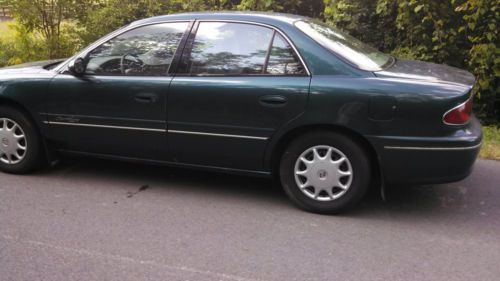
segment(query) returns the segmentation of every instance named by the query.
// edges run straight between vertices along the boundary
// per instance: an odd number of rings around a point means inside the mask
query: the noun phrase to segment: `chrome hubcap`
[[[320,201],[331,201],[337,199],[346,193],[351,185],[353,177],[353,173],[351,164],[348,158],[339,150],[333,147],[324,145],[318,145],[310,148],[304,151],[298,158],[296,162],[294,171],[296,183],[302,192],[310,198]]]
[[[27,142],[24,131],[22,129],[16,122],[10,119],[6,118],[0,118],[0,161],[7,164],[16,164],[22,161],[26,154],[27,146]]]

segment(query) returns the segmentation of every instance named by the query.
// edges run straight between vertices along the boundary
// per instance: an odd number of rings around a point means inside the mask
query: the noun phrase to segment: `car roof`
[[[130,24],[131,26],[138,25],[168,21],[187,20],[226,20],[245,21],[261,23],[273,25],[292,24],[297,21],[307,19],[307,17],[297,15],[280,13],[270,12],[235,11],[225,11],[219,12],[191,12],[157,16],[136,21]]]

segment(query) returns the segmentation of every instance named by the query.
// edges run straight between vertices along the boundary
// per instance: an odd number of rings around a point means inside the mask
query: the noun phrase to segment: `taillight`
[[[453,108],[445,113],[443,117],[443,121],[445,124],[452,125],[462,125],[468,122],[470,118],[472,109],[472,97],[465,102]]]

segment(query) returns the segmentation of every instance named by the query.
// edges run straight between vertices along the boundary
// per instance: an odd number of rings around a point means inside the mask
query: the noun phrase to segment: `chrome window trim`
[[[168,130],[168,133],[186,134],[195,135],[210,136],[223,137],[238,138],[247,139],[262,140],[266,140],[269,138],[265,137],[250,136],[244,135],[224,134],[217,133],[197,132],[193,131],[173,130]]]
[[[285,38],[285,39],[292,48],[306,71],[307,76],[312,76],[308,66],[305,62],[301,54],[298,50],[293,42],[289,38],[286,34],[276,27],[267,24],[256,22],[249,21],[229,20],[223,20],[213,19],[207,20],[187,19],[185,20],[172,20],[160,21],[152,23],[146,23],[130,26],[126,26],[114,31],[91,44],[82,51],[76,54],[65,61],[55,68],[54,70],[60,74],[63,72],[69,62],[78,57],[84,57],[89,52],[100,46],[100,45],[113,38],[131,30],[141,27],[151,25],[168,23],[185,22],[189,23],[193,21],[204,22],[229,22],[251,24],[266,27],[276,31]]]
[[[159,24],[172,23],[184,22],[189,23],[195,20],[193,19],[189,20],[187,19],[182,20],[169,20],[154,22],[150,22],[141,24],[133,25],[127,25],[116,30],[104,36],[96,41],[85,48],[80,52],[74,55],[62,63],[53,70],[60,74],[62,74],[69,62],[76,58],[80,57],[84,57],[90,52],[101,45],[107,41],[112,39],[122,34],[134,29],[146,26]]]
[[[473,146],[465,147],[414,147],[394,146],[384,146],[385,149],[394,150],[433,150],[433,151],[437,150],[450,151],[465,150],[469,150],[476,149],[480,147],[481,147],[482,143]]]
[[[302,65],[306,71],[307,75],[272,75],[275,76],[285,77],[288,76],[311,76],[311,72],[309,70],[308,66],[303,59],[302,55],[300,53],[293,42],[289,38],[286,34],[276,27],[268,24],[251,21],[236,20],[218,19],[202,19],[200,20],[196,19],[197,23],[208,22],[216,22],[233,23],[248,24],[260,26],[268,28],[277,32],[283,37],[292,48],[295,53],[299,59]],[[268,75],[261,75],[264,76],[270,76]],[[196,38],[196,34],[195,36],[194,38]],[[242,75],[245,76],[247,75]],[[251,76],[253,75],[248,75]]]
[[[338,52],[333,50],[317,41],[311,36],[298,27],[297,28],[296,23],[301,21],[303,22],[307,22],[303,19],[299,19],[295,21],[294,20],[293,24],[296,28],[313,41],[331,54],[333,55],[341,61],[358,70],[366,72],[373,73],[385,70],[391,66],[395,63],[397,59],[393,56],[389,54],[388,54],[391,58],[391,62],[388,64],[382,66],[385,66],[377,70],[367,70],[360,67]]]

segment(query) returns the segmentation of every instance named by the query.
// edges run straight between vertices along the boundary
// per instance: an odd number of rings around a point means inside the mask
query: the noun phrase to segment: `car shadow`
[[[198,194],[202,196],[239,199],[244,198],[245,200],[264,201],[281,205],[288,205],[288,201],[277,180],[267,178],[236,175],[220,172],[209,172],[195,169],[133,163],[110,160],[94,159],[71,156],[64,159],[53,167],[40,171],[39,175],[59,176],[74,180],[91,177],[100,181],[116,180],[116,186],[125,183],[136,182],[137,189],[129,191],[134,194],[144,187],[173,191],[180,193]]]
[[[40,171],[40,175],[46,174],[65,177],[71,180],[91,177],[98,179],[127,181],[137,182],[137,189],[128,191],[127,196],[133,195],[152,186],[164,190],[175,191],[208,197],[214,200],[224,199],[254,201],[256,205],[264,202],[278,208],[296,209],[289,201],[277,180],[194,170],[151,165],[146,165],[107,160],[99,160],[76,157],[70,157],[54,167]],[[356,218],[403,219],[425,219],[432,215],[435,219],[455,216],[459,213],[469,211],[473,204],[464,191],[463,183],[440,185],[429,185],[387,186],[384,201],[381,196],[379,188],[374,187],[370,190],[361,203],[350,211],[338,216],[342,217]],[[475,201],[482,200],[476,196]]]

